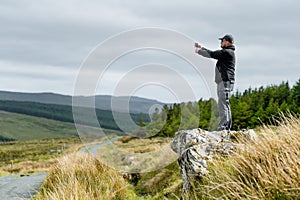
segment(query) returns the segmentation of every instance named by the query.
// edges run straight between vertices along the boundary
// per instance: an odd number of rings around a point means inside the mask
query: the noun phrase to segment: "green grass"
[[[179,166],[176,160],[174,162],[165,167],[165,168],[150,172],[140,174],[139,180],[135,183],[135,192],[138,196],[142,196],[147,197],[154,200],[157,199],[163,199],[164,197],[171,200],[174,199],[178,199],[180,196],[182,184],[181,176]]]
[[[73,137],[78,135],[74,125],[75,124],[62,122],[36,117],[20,114],[6,112],[0,111],[0,135],[6,138],[14,139],[20,141],[30,140],[56,138],[62,138]]]

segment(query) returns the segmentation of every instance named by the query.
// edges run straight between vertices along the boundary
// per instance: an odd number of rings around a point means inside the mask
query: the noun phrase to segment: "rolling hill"
[[[22,141],[27,140],[53,138],[62,138],[78,136],[74,124],[47,119],[43,118],[8,112],[0,111],[0,138],[6,138],[12,140],[18,140]]]
[[[0,100],[0,110],[10,112],[22,114],[55,120],[59,121],[66,122],[74,123],[74,120],[72,106],[67,105],[49,104],[40,103],[36,102],[16,101],[7,101]],[[95,111],[97,118],[98,122],[93,121],[93,117],[88,114],[94,111],[94,108],[82,107],[76,107],[76,113],[77,119],[76,122],[80,124],[89,126],[98,127],[98,123],[99,123],[102,128],[110,129],[115,130],[119,130],[119,128],[115,121],[114,116],[112,111],[108,110],[104,110],[96,109]],[[142,113],[138,114],[134,113],[130,113],[132,120],[136,123],[145,122],[149,122],[150,118],[148,114],[144,114]],[[126,119],[126,113],[122,113],[118,113],[119,118],[124,116],[124,119]]]
[[[15,113],[0,111],[0,141],[10,141],[15,140],[20,141],[41,139],[62,138],[75,137],[79,137],[75,127],[73,123],[64,122],[38,117]],[[105,133],[114,134],[120,134],[120,132],[116,130],[106,130],[105,128]]]
[[[53,93],[26,93],[16,92],[4,91],[0,91],[0,100],[9,101],[37,102],[38,103],[63,105],[72,106],[72,96],[64,95]],[[127,112],[124,107],[124,102],[127,106],[128,97],[123,96],[119,97],[114,97],[107,95],[98,95],[94,96],[79,96],[73,97],[81,101],[88,101],[95,98],[95,108],[103,110],[112,110],[111,106],[112,98],[118,103],[114,106],[114,110],[118,112]],[[133,96],[129,98],[129,109],[130,113],[149,113],[149,109],[154,105],[159,104],[157,105],[162,105],[166,104],[155,100],[138,97]]]
[[[29,115],[30,116],[39,117],[42,121],[47,119],[70,123],[74,123],[74,120],[72,106],[72,96],[63,95],[51,93],[24,93],[0,91],[0,111],[4,111],[9,112]],[[117,112],[119,117],[125,116],[127,115],[124,108],[124,104],[128,99],[125,97],[99,96],[98,94],[95,98],[96,110],[95,110],[98,121],[101,127],[107,129],[114,131],[118,131],[120,130],[114,119],[111,106],[112,98],[116,98],[117,103],[114,107],[114,112]],[[163,103],[153,100],[136,97],[132,97],[129,102],[130,116],[135,123],[146,122],[150,122],[149,110],[152,106],[158,104],[163,106]],[[95,108],[84,107],[80,107],[80,114],[83,113],[80,117],[80,121],[75,121],[78,123],[89,126],[98,126],[91,117],[85,115],[86,111],[90,111]],[[1,129],[0,136],[0,141],[4,141],[24,139],[27,137],[25,136],[15,137],[15,135],[10,135],[10,131],[4,133]],[[84,101],[89,101],[94,98],[94,97],[90,96],[85,97],[82,96],[78,97],[74,97]],[[19,126],[17,129],[13,124],[11,127],[7,126],[6,129],[12,129],[16,128],[16,131],[20,133]],[[57,134],[53,133],[53,137],[60,136],[59,131],[63,132],[60,128]],[[24,120],[23,125],[27,123],[30,124],[30,120]],[[36,135],[37,138],[33,137],[31,138],[37,139],[41,136]],[[38,123],[38,118],[34,118],[37,123]]]

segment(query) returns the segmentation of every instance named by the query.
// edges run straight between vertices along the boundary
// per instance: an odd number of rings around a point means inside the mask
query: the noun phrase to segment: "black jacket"
[[[215,73],[215,82],[218,83],[222,81],[227,81],[234,82],[235,80],[235,55],[234,50],[235,52],[235,47],[234,45],[230,45],[230,46],[222,48],[221,50],[212,51],[208,49],[204,48],[201,48],[197,53],[205,57],[217,59],[218,60],[216,64]]]

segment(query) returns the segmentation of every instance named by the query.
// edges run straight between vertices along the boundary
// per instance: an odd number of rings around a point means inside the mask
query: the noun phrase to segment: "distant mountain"
[[[72,98],[71,96],[63,95],[52,93],[28,93],[14,92],[4,91],[0,91],[0,100],[19,101],[32,102],[36,102],[49,104],[68,105],[72,105]]]
[[[108,95],[96,95],[95,98],[95,107],[102,110],[112,110],[112,98],[114,103],[114,111],[121,112],[127,112],[125,108],[128,104],[127,100],[129,99],[129,109],[130,113],[149,113],[149,109],[153,106],[158,104],[163,106],[165,103],[160,102],[156,100],[148,99],[134,96],[129,98],[127,97],[115,97]],[[48,104],[66,105],[71,106],[72,104],[72,96],[64,95],[53,93],[24,93],[18,92],[0,91],[0,100],[17,101],[30,102],[34,102]],[[77,98],[80,102],[84,102],[92,100],[94,96],[78,96],[74,98]]]

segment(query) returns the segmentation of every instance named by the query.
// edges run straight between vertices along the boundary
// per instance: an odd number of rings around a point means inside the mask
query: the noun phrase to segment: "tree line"
[[[12,138],[4,137],[4,136],[0,135],[0,142],[11,142],[11,141],[15,141],[15,139]],[[1,133],[0,133],[1,134]]]
[[[233,130],[239,130],[243,129],[254,128],[263,124],[276,124],[276,119],[280,119],[280,115],[290,113],[298,116],[300,112],[300,78],[293,87],[290,87],[288,82],[283,82],[278,85],[272,85],[253,89],[249,88],[243,92],[238,91],[230,97],[230,102],[233,121]],[[208,100],[201,99],[197,102],[191,102],[176,104],[171,105],[173,106],[164,106],[161,111],[157,111],[153,114],[151,123],[147,123],[141,124],[148,135],[164,136],[173,137],[176,131],[185,129],[200,128],[207,130],[216,130],[219,119],[216,99],[211,98]]]

